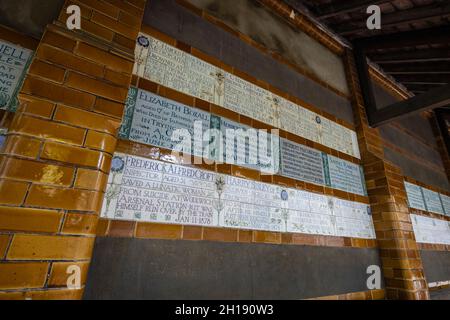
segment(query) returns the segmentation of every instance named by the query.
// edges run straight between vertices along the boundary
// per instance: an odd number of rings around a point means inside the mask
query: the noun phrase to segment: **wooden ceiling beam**
[[[365,10],[368,6],[373,5],[380,5],[391,1],[387,0],[347,0],[342,2],[315,6],[313,9],[318,19],[322,20],[337,16],[338,15],[347,13],[359,10]]]
[[[413,92],[429,92],[429,91],[438,87],[442,87],[442,85],[432,84],[424,84],[426,83],[418,84],[411,83],[409,84],[404,84],[405,87],[409,90]]]
[[[419,84],[433,84],[440,85],[450,83],[450,73],[448,74],[404,74],[392,75],[397,81],[401,82],[406,85],[407,84],[412,84],[410,83]]]
[[[409,9],[382,15],[382,28],[394,27],[416,22],[424,21],[438,17],[444,18],[450,16],[450,3],[438,3],[428,6],[420,6]],[[351,21],[344,24],[335,25],[331,24],[330,27],[338,34],[345,36],[363,32],[370,32],[372,31],[367,29],[365,18],[358,21]]]
[[[394,63],[415,62],[422,62],[445,61],[450,61],[450,48],[444,48],[440,49],[428,49],[422,50],[404,51],[396,52],[378,53],[374,53],[370,54],[370,60],[381,65]]]
[[[442,26],[417,30],[380,35],[370,37],[358,38],[353,40],[354,45],[357,45],[362,48],[367,52],[380,49],[388,49],[408,47],[412,47],[420,45],[445,44],[450,44],[450,24],[445,26]]]
[[[373,116],[371,125],[375,126],[379,126],[404,117],[409,115],[450,105],[450,85],[446,85],[431,90],[423,94],[390,105],[380,110]]]
[[[388,73],[393,74],[420,74],[424,73],[429,74],[446,74],[450,73],[450,62],[422,62],[420,63],[409,63],[387,64],[382,64],[382,69]]]

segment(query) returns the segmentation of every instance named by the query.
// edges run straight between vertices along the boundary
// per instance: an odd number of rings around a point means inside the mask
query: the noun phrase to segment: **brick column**
[[[347,69],[349,83],[352,91],[354,116],[365,174],[366,181],[375,228],[385,281],[387,299],[406,299],[410,300],[429,299],[429,295],[419,250],[415,238],[410,217],[401,169],[388,162],[384,157],[382,141],[378,130],[369,127],[368,123],[356,68],[352,53],[349,49],[344,56]]]
[[[67,1],[58,21],[47,27],[23,86],[20,96],[21,105],[10,128],[4,150],[0,157],[0,299],[80,299],[84,290],[68,290],[66,285],[68,277],[67,268],[73,265],[80,266],[82,273],[82,285],[84,286],[89,262],[91,258],[98,218],[107,181],[112,155],[115,149],[117,131],[120,125],[127,93],[131,82],[134,54],[135,40],[140,29],[146,0],[75,0]],[[65,26],[66,17],[65,8],[72,3],[81,7],[83,17],[80,31],[68,31]]]

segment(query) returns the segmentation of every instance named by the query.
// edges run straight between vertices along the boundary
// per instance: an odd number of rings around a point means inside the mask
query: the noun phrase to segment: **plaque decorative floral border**
[[[115,154],[102,211],[102,217],[113,219],[178,224],[209,226],[278,232],[288,232],[373,239],[375,235],[373,224],[368,205],[318,194],[211,172],[205,170],[185,167],[181,165],[122,154]],[[201,212],[206,213],[205,208],[196,208],[196,203],[203,203],[211,212],[213,218],[203,221],[199,218]],[[160,208],[153,207],[161,200],[165,201],[164,208],[170,208],[170,212],[160,212]],[[185,196],[196,198],[193,203],[180,202]],[[202,175],[209,185],[194,181]],[[133,180],[144,181],[145,188]],[[191,216],[187,210],[190,206],[195,215]],[[157,198],[149,195],[154,192],[158,193]],[[134,207],[138,203],[143,203],[138,207]],[[149,194],[148,199],[145,192]]]

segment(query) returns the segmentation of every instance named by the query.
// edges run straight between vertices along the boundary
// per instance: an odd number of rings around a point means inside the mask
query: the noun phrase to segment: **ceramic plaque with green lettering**
[[[23,82],[24,77],[33,55],[32,51],[9,43],[4,41],[0,40],[0,109],[4,110],[15,111],[18,104],[17,95]]]

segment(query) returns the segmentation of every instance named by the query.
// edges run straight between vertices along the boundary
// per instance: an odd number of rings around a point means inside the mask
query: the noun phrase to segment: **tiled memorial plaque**
[[[328,169],[329,175],[327,178],[329,179],[329,184],[332,188],[342,190],[344,191],[361,195],[366,195],[365,184],[364,179],[361,167],[357,165],[330,155],[324,158],[325,162],[325,167],[329,168]]]
[[[436,219],[417,215],[411,215],[412,224],[417,242],[422,243],[439,244],[443,244],[450,245],[450,222],[443,220]]]
[[[332,198],[322,195],[315,194],[297,190],[289,190],[289,209],[288,232],[322,235],[337,235],[334,220],[332,209]]]
[[[178,142],[172,140],[172,135],[175,130],[180,129],[188,130],[191,136],[196,138],[202,141],[204,132],[210,127],[210,117],[209,113],[183,105],[168,99],[163,98],[155,94],[135,88],[131,88],[128,97],[123,125],[119,134],[121,138],[125,138],[137,142],[156,146],[173,150]],[[203,148],[199,148],[192,140],[191,149],[191,153],[197,156],[203,156]],[[194,124],[197,120],[201,130],[194,130]],[[208,141],[204,141],[203,147],[208,144]]]
[[[275,174],[279,172],[280,163],[279,156],[279,150],[280,146],[279,137],[275,135],[271,135],[268,131],[266,135],[267,141],[264,137],[262,133],[250,127],[227,119],[212,115],[211,118],[211,128],[217,128],[222,132],[223,142],[223,162],[255,169],[267,174]]]
[[[281,174],[287,177],[320,185],[324,185],[325,183],[323,163],[322,156],[322,152],[316,150],[290,141],[285,139],[281,139]]]
[[[427,211],[440,214],[444,214],[441,201],[440,198],[439,193],[432,191],[428,189],[422,188],[422,190],[424,198]]]
[[[360,203],[352,202],[340,199],[335,199],[334,204],[333,211],[336,218],[336,226],[337,230],[341,235],[349,237],[366,238],[375,238],[375,233],[373,227],[372,219],[370,213],[370,206]]]
[[[20,89],[22,83],[29,64],[32,58],[33,52],[29,50],[9,43],[4,41],[0,40],[0,109],[14,111],[17,107],[18,102],[17,98],[17,94]]]
[[[359,158],[359,150],[355,132],[327,119],[324,119],[313,112],[295,104],[266,90],[203,61],[185,52],[144,34],[139,34],[135,52],[136,58],[136,63],[134,67],[134,73],[160,84],[221,106],[238,113],[252,118],[275,127],[280,127],[289,132]]]
[[[216,104],[220,98],[216,97],[223,89],[223,76],[219,69],[195,57],[153,38],[149,37],[149,51],[145,69],[144,77],[150,80],[179,91]]]
[[[232,228],[274,231],[282,232],[286,232],[285,221],[281,204],[281,188],[277,186],[228,176],[217,176],[217,186],[223,180],[223,192],[220,194],[219,217],[220,226]]]
[[[450,197],[442,194],[440,194],[440,195],[442,202],[443,207],[446,215],[449,216],[450,216]]]
[[[119,134],[121,138],[141,143],[173,150],[180,140],[172,140],[175,129],[185,129],[192,137],[204,142],[201,144],[192,141],[189,153],[221,163],[228,163],[259,170],[265,174],[276,174],[280,172],[283,176],[320,185],[327,185],[334,188],[361,195],[365,195],[363,176],[358,165],[330,156],[311,148],[283,139],[280,146],[279,137],[268,132],[264,137],[263,133],[250,127],[176,102],[159,96],[153,93],[132,87],[129,92],[122,126]],[[217,129],[222,139],[222,150],[214,137],[206,138],[208,129]]]
[[[112,167],[102,211],[102,217],[113,219],[207,226],[218,226],[234,228],[329,235],[374,238],[372,221],[367,214],[367,205],[352,203],[342,205],[340,200],[331,197],[230,176],[184,166],[120,154],[116,154],[112,162]]]
[[[201,144],[192,141],[189,153],[220,163],[228,163],[259,170],[264,174],[275,174],[280,173],[284,176],[321,185],[325,185],[348,192],[365,196],[365,191],[363,177],[359,166],[325,154],[314,149],[283,139],[281,144],[278,136],[266,132],[267,142],[262,132],[245,125],[184,105],[143,90],[132,87],[129,92],[122,126],[119,134],[120,138],[173,150],[182,139],[172,139],[174,131],[178,129],[186,130],[192,137],[204,142]],[[217,129],[222,138],[222,150],[216,138],[207,134],[207,129]]]
[[[422,188],[419,186],[406,182],[404,182],[405,187],[407,195],[409,207],[425,211],[427,210],[425,204],[422,192]]]
[[[228,73],[225,73],[224,98],[224,107],[233,111],[273,126],[277,126],[276,119],[276,110],[277,100],[275,100],[270,92],[254,85],[240,78]]]
[[[201,144],[192,141],[190,153],[200,157],[205,156],[220,163],[229,163],[260,170],[266,173],[274,174],[279,171],[279,145],[278,136],[267,134],[267,142],[261,134],[252,128],[208,113],[201,110],[184,105],[143,90],[132,87],[129,92],[125,114],[119,136],[124,139],[172,150],[180,142],[172,140],[173,132],[177,129],[186,129],[192,137],[204,142]],[[223,144],[223,157],[219,157],[220,147],[209,139],[208,129],[217,129],[221,132]],[[227,145],[227,136],[235,137],[234,144]],[[227,133],[228,128],[235,131]],[[251,142],[248,137],[255,137]],[[205,149],[210,143],[209,150]],[[264,145],[268,150],[263,149]]]
[[[187,167],[120,154],[116,154],[112,162],[112,166],[102,210],[102,217],[124,220],[131,220],[209,226],[217,225],[217,216],[216,212],[218,196],[216,192],[214,173]]]

